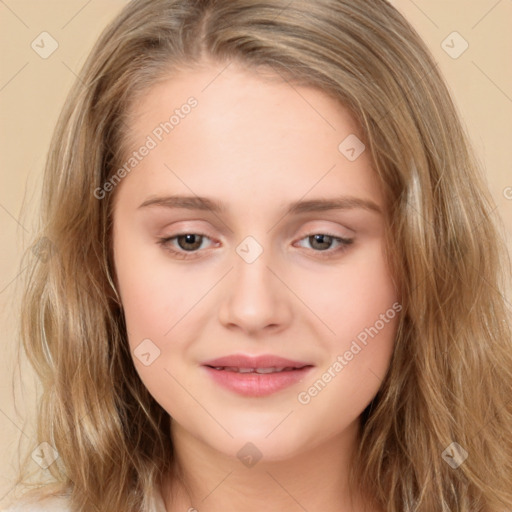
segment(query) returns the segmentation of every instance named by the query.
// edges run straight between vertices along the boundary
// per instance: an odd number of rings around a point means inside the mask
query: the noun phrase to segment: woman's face
[[[132,110],[131,147],[120,182],[107,183],[102,190],[116,194],[114,210],[114,262],[134,363],[145,386],[172,418],[175,431],[186,432],[209,447],[231,456],[261,455],[269,460],[286,459],[333,439],[355,439],[360,414],[376,394],[388,368],[401,306],[384,258],[384,200],[359,131],[348,111],[319,90],[266,80],[233,64],[227,67],[213,65],[179,75],[149,90]]]

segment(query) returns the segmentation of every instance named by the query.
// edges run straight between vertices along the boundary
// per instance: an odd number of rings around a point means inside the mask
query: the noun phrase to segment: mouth
[[[270,355],[258,356],[233,355],[205,362],[202,366],[213,381],[222,387],[240,395],[252,397],[262,397],[272,394],[301,382],[308,373],[314,368],[313,364],[288,359]]]
[[[245,374],[247,373],[266,374],[286,372],[300,370],[307,367],[312,365],[306,365],[299,367],[291,367],[293,366],[285,367],[274,367],[252,368],[228,367],[218,366],[214,367],[209,365],[205,365],[217,371],[225,371]]]

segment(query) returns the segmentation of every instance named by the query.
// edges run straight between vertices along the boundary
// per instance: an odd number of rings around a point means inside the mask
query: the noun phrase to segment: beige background
[[[0,365],[0,506],[12,493],[18,441],[34,448],[33,430],[28,421],[34,410],[35,387],[33,373],[24,365],[18,373],[18,379],[23,382],[26,391],[13,393],[13,372],[17,339],[19,277],[25,270],[19,265],[22,249],[33,234],[42,171],[51,133],[66,94],[93,43],[103,28],[126,2],[122,0],[45,0],[0,0],[0,42],[2,53],[0,76],[1,145],[0,151],[0,330],[2,353]],[[508,245],[512,250],[512,159],[510,138],[512,131],[512,75],[508,59],[512,53],[512,1],[505,0],[394,0],[393,4],[409,19],[429,46],[448,82],[478,154],[487,169],[487,179],[497,207],[494,213],[499,213],[504,221]],[[454,60],[440,45],[455,30],[470,44],[467,51]],[[48,32],[58,43],[58,49],[45,60],[30,47],[33,40],[39,41],[41,32]],[[449,38],[446,43],[457,48],[460,43]]]

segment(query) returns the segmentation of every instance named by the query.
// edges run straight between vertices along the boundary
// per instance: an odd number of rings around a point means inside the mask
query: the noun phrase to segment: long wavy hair
[[[510,316],[505,297],[512,267],[482,170],[448,89],[428,49],[404,17],[385,0],[131,0],[98,39],[68,97],[54,133],[45,169],[40,228],[36,246],[25,254],[31,266],[24,292],[20,332],[25,350],[42,383],[37,436],[55,448],[60,456],[48,469],[57,489],[68,494],[74,511],[129,512],[149,510],[151,492],[171,470],[173,457],[169,415],[150,395],[136,373],[129,350],[122,307],[116,289],[111,240],[113,192],[100,200],[94,192],[111,178],[123,163],[129,135],[127,116],[131,106],[157,82],[207,62],[240,63],[256,73],[264,71],[292,84],[317,87],[347,107],[360,125],[373,167],[389,206],[386,234],[390,268],[399,281],[403,309],[390,368],[375,398],[362,414],[360,444],[351,477],[385,512],[494,512],[512,509],[512,338]],[[446,461],[461,452],[454,442],[469,454],[457,469]]]

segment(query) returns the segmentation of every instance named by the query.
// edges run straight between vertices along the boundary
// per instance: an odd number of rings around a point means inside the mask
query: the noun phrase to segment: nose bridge
[[[269,293],[272,286],[269,278],[271,274],[268,267],[272,266],[271,251],[267,248],[264,249],[253,237],[247,237],[236,249],[237,256],[235,259],[234,285],[236,289],[245,292],[255,293],[262,291]]]
[[[286,324],[291,316],[285,291],[282,284],[268,267],[273,268],[277,263],[272,260],[272,250],[252,236],[248,236],[235,248],[234,267],[220,310],[220,321],[226,325],[235,324],[246,331],[253,331],[270,325],[274,326]]]
[[[272,302],[276,297],[276,290],[273,290],[275,283],[272,283],[272,274],[269,269],[272,265],[272,251],[265,241],[265,246],[252,236],[247,236],[236,248],[237,257],[235,259],[235,270],[233,278],[233,292],[236,296],[238,300],[245,300],[254,306],[258,305],[260,308],[266,304]]]

